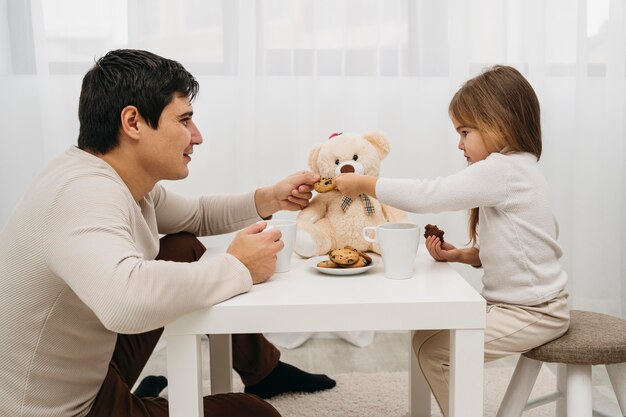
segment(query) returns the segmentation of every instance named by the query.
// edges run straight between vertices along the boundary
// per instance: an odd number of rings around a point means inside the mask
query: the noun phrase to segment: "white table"
[[[275,275],[267,282],[253,287],[249,292],[232,298],[214,306],[188,314],[166,326],[170,413],[172,417],[203,417],[200,336],[209,333],[211,390],[213,394],[232,391],[232,369],[231,334],[244,333],[388,330],[451,329],[450,415],[454,417],[475,417],[483,415],[483,349],[485,318],[485,300],[448,264],[433,261],[424,246],[419,247],[413,278],[403,280],[392,280],[384,277],[381,262],[365,274],[341,277],[321,274],[310,266],[310,262],[294,257],[291,271]],[[411,349],[410,360],[409,407],[411,417],[430,417],[430,391]]]

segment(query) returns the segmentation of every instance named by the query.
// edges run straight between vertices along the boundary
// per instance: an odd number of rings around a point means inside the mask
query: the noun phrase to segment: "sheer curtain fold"
[[[0,186],[2,193],[0,200],[0,228],[4,227],[6,221],[32,179],[44,164],[43,111],[42,103],[46,94],[46,75],[39,72],[42,68],[37,62],[36,37],[39,33],[33,25],[37,22],[37,2],[10,0],[0,0],[0,91],[2,95],[0,117]]]
[[[381,130],[389,135],[392,151],[382,165],[382,175],[396,177],[432,177],[451,174],[464,166],[447,113],[448,100],[463,82],[486,67],[497,63],[513,65],[526,75],[536,90],[542,106],[544,149],[541,162],[553,191],[555,213],[561,225],[559,241],[564,248],[563,264],[570,277],[572,307],[626,316],[626,145],[626,0],[305,0],[114,0],[105,11],[96,0],[0,0],[0,86],[5,94],[0,115],[2,129],[0,227],[4,224],[25,188],[42,166],[77,140],[77,103],[82,75],[95,59],[111,49],[126,47],[147,49],[180,61],[196,75],[202,87],[193,107],[206,142],[197,149],[188,180],[165,184],[176,191],[194,194],[244,191],[279,179],[288,173],[306,168],[308,149],[334,132]],[[419,223],[439,223],[453,242],[463,246],[467,241],[465,212],[412,216]],[[458,267],[473,285],[480,287],[480,272]]]

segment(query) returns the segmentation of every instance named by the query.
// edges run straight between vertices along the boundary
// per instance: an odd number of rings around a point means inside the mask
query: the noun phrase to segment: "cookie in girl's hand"
[[[427,224],[425,227],[424,237],[427,238],[430,236],[434,236],[438,237],[442,245],[444,242],[444,231],[439,229],[436,225]]]
[[[314,183],[313,188],[319,193],[323,193],[328,192],[336,188],[336,183],[333,177],[325,177],[321,178],[318,182]]]

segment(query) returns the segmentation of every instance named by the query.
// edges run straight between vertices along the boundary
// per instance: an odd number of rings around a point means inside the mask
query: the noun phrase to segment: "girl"
[[[522,353],[561,336],[569,326],[566,285],[567,277],[559,262],[562,252],[556,241],[558,232],[556,221],[552,213],[548,185],[538,165],[542,149],[539,102],[529,82],[513,67],[495,66],[465,83],[453,97],[449,106],[450,117],[460,137],[458,147],[468,162],[468,167],[453,175],[430,180],[391,179],[344,174],[336,179],[338,189],[346,196],[354,198],[361,194],[369,194],[383,203],[417,213],[430,213],[455,210],[470,210],[469,227],[470,243],[468,247],[458,248],[433,236],[426,239],[426,247],[436,261],[460,262],[484,269],[482,294],[487,302],[485,338],[485,361],[491,361],[508,355]],[[444,415],[448,417],[449,331],[417,331],[413,340],[413,348],[426,378]]]

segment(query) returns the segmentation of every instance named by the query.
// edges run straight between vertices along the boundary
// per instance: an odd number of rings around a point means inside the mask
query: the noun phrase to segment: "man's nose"
[[[197,126],[192,121],[191,132],[192,143],[196,144],[200,144],[203,142],[203,138]]]

